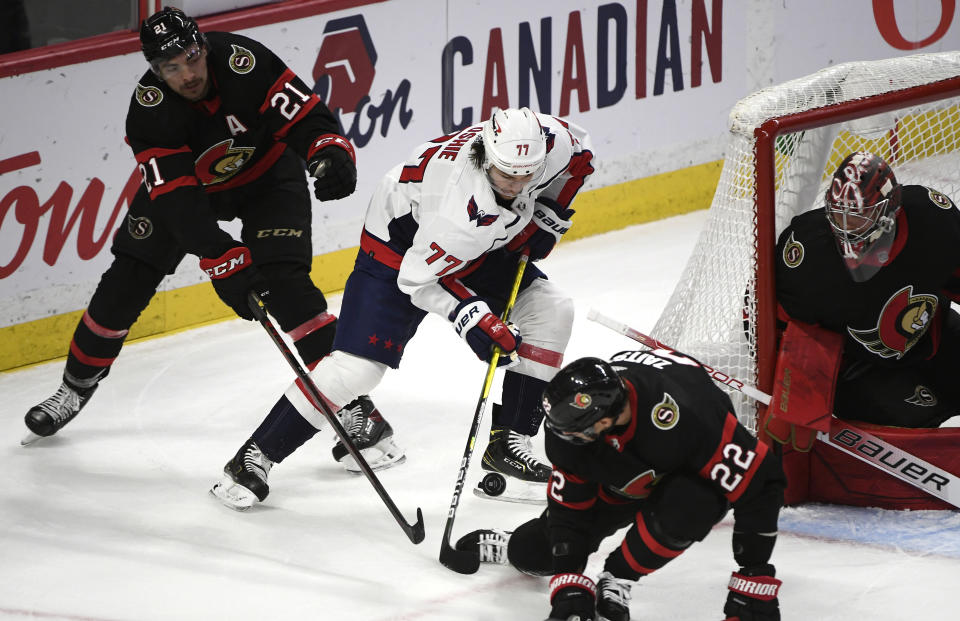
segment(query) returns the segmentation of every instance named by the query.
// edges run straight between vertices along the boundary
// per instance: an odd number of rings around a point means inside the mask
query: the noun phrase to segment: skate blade
[[[371,447],[359,451],[373,471],[384,470],[403,463],[406,459],[404,451],[388,438]],[[347,454],[340,462],[348,473],[360,475],[362,471],[352,456]]]
[[[225,506],[236,511],[248,511],[258,500],[256,495],[246,488],[237,484],[229,476],[225,476],[219,481],[208,491]]]
[[[21,446],[29,446],[44,438],[45,436],[41,436],[28,431],[26,435],[22,438],[20,442]]]
[[[528,482],[510,477],[505,477],[507,482],[506,489],[498,495],[491,495],[485,492],[479,483],[473,487],[473,495],[484,499],[505,502],[538,505],[547,505],[546,487],[545,483]]]

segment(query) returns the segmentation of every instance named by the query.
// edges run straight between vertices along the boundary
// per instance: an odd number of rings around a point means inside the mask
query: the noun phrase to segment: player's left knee
[[[312,281],[309,274],[310,268],[297,262],[275,262],[257,266],[260,275],[268,285],[270,293],[266,301],[267,308],[273,314],[284,331],[289,332],[327,310],[327,303],[323,294]]]
[[[520,326],[522,334],[525,340],[563,352],[569,340],[574,318],[574,301],[558,287],[546,279],[540,278],[532,282],[518,297],[512,313],[512,320]]]

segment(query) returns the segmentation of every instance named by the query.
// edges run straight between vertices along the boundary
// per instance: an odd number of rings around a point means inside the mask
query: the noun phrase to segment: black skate
[[[44,437],[52,436],[77,416],[89,400],[98,387],[96,378],[90,387],[78,386],[64,377],[63,381],[55,394],[29,410],[25,417],[25,423],[30,432],[21,441],[21,445],[28,445]]]
[[[488,444],[483,456],[481,466],[487,473],[474,489],[475,496],[513,502],[540,504],[546,503],[546,484],[550,478],[552,470],[550,466],[540,460],[534,455],[530,437],[505,427],[492,426]]]
[[[372,470],[381,470],[405,462],[405,452],[393,442],[393,428],[382,416],[370,398],[364,394],[343,407],[338,413],[342,426],[355,446],[361,453]],[[342,441],[338,440],[331,451],[334,459],[342,464],[348,472],[358,474],[362,472]]]
[[[597,585],[597,610],[598,621],[630,621],[630,609],[632,580],[617,578],[605,570],[600,576]]]
[[[507,552],[509,539],[513,531],[505,531],[498,529],[481,529],[470,532],[458,540],[455,547],[456,550],[472,552],[478,555],[480,562],[485,563],[508,564]]]
[[[269,493],[267,478],[274,463],[264,455],[256,443],[251,439],[245,443],[231,460],[225,465],[223,478],[212,487],[210,492],[225,505],[235,510],[242,511],[249,509],[258,501],[263,501]]]

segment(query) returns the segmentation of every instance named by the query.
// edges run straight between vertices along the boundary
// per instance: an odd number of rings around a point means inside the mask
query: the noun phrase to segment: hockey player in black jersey
[[[727,621],[771,621],[780,619],[778,596],[780,584],[770,559],[775,543],[785,480],[778,456],[737,421],[730,400],[696,361],[677,353],[628,351],[615,355],[609,363],[596,358],[582,358],[567,365],[548,384],[542,396],[548,430],[544,447],[553,466],[546,512],[510,532],[490,529],[471,532],[458,541],[458,550],[476,550],[482,561],[508,563],[527,574],[550,576],[551,620],[587,620],[630,621],[631,584],[677,557],[692,544],[703,539],[732,506],[734,512],[733,555],[740,568],[733,572],[724,611]],[[584,575],[587,560],[605,538],[629,525],[621,544],[608,555],[598,582]]]
[[[144,180],[112,242],[113,262],[103,276],[73,335],[62,383],[56,394],[28,411],[25,421],[30,431],[25,443],[59,432],[84,407],[118,355],[129,329],[149,302],[166,274],[172,273],[186,254],[196,255],[220,298],[242,318],[253,319],[246,300],[249,290],[259,293],[306,363],[311,366],[331,350],[337,318],[328,312],[324,294],[311,282],[311,204],[304,165],[313,177],[315,198],[324,201],[347,197],[356,187],[354,148],[340,133],[338,121],[310,89],[270,50],[248,37],[224,32],[202,33],[195,21],[176,8],[165,8],[144,21],[140,34],[142,49],[150,68],[137,83],[126,118],[127,138]],[[361,448],[393,434],[365,396],[343,409],[376,424],[345,427],[370,430],[372,435],[356,438]],[[283,447],[256,445],[257,433],[226,469],[240,477],[253,476],[242,468],[244,456],[266,455],[273,463],[284,459]],[[237,217],[242,223],[241,240],[235,240],[217,224]],[[266,495],[265,476],[257,491]]]
[[[777,247],[776,286],[780,322],[801,322],[837,334],[834,356],[838,372],[828,379],[835,381],[833,412],[837,417],[902,427],[936,427],[960,410],[960,317],[950,304],[960,298],[960,214],[949,197],[923,185],[900,185],[888,163],[874,154],[856,151],[845,158],[833,176],[822,207],[796,216],[780,236]],[[767,432],[783,441],[790,435],[790,429],[770,420]]]

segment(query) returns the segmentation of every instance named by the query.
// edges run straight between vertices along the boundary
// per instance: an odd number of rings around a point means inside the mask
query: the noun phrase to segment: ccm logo
[[[233,257],[215,266],[203,269],[210,278],[219,278],[235,270],[245,267],[244,260],[244,255]]]
[[[911,479],[919,481],[922,485],[933,484],[938,492],[948,485],[949,479],[940,474],[933,472],[927,467],[917,463],[902,455],[898,456],[892,451],[870,440],[864,439],[860,434],[845,428],[836,433],[832,438],[837,442],[853,449],[875,462],[879,462],[889,469],[898,471]]]

